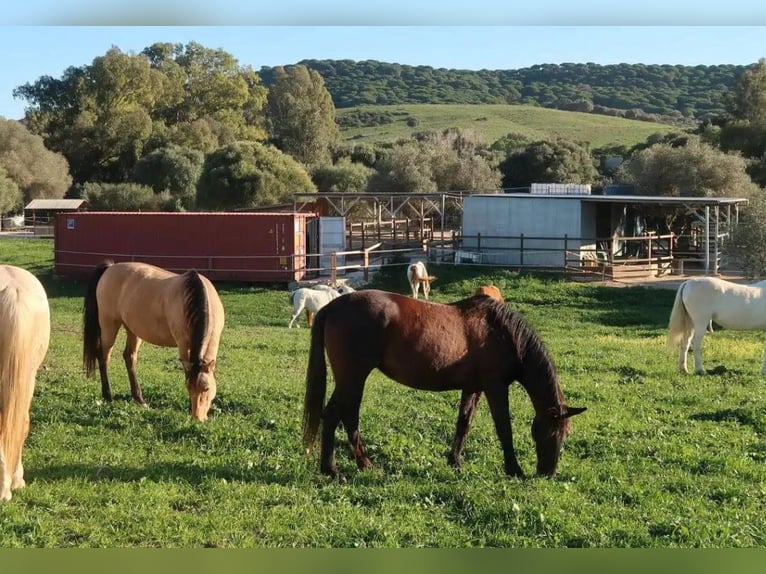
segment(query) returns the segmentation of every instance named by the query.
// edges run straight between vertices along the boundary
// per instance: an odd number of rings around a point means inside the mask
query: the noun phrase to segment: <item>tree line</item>
[[[693,66],[628,64],[602,65],[591,63],[544,64],[512,70],[482,70],[476,71],[413,66],[369,60],[365,61],[307,59],[298,63],[321,74],[337,107],[344,108],[368,104],[391,105],[414,103],[469,104],[525,104],[565,110],[597,113],[655,121],[684,121],[718,118],[726,113],[725,100],[745,67],[734,65]],[[266,87],[273,84],[276,68],[263,67],[258,71]]]

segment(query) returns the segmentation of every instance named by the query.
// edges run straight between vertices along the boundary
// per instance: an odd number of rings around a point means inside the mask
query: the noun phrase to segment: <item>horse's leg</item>
[[[706,374],[702,361],[702,343],[707,327],[707,322],[700,324],[695,324],[692,339],[692,343],[695,365],[695,373],[701,375]]]
[[[0,440],[0,501],[8,501],[12,499],[11,488],[11,472],[7,467],[4,449],[2,440]]]
[[[497,434],[501,444],[504,456],[504,464],[506,474],[523,478],[524,474],[518,462],[513,445],[513,440],[510,413],[509,408],[508,385],[498,384],[489,389],[484,389]]]
[[[413,298],[418,299],[419,292],[420,288],[420,282],[416,279],[414,283],[413,284]]]
[[[684,373],[688,373],[687,360],[687,356],[691,346],[693,334],[693,330],[687,334],[685,334],[683,339],[679,348],[678,367],[680,372]]]
[[[126,328],[127,335],[125,348],[123,355],[130,383],[132,397],[135,401],[143,406],[147,406],[142,394],[140,386],[137,380],[136,373],[137,356],[142,340]]]
[[[306,309],[306,316],[308,327],[311,327],[313,324],[313,319],[314,315],[310,310]]]
[[[97,358],[102,388],[102,398],[107,402],[112,402],[112,397],[108,375],[108,367],[110,360],[112,351],[120,325],[119,323],[107,324],[101,323],[100,352]]]
[[[360,408],[364,387],[363,381],[358,391],[344,400],[341,406],[341,416],[343,424],[347,432],[348,440],[354,457],[360,470],[371,468],[373,466],[367,454],[365,446],[359,431],[359,420]]]
[[[18,462],[13,474],[10,487],[13,490],[24,488],[26,485],[24,478],[24,471],[22,461],[22,450],[20,447]],[[24,428],[23,432],[20,438],[21,447],[23,447],[30,430],[30,418],[28,412],[25,417]]]
[[[320,465],[320,471],[337,479],[340,478],[335,460],[334,450],[335,442],[335,432],[340,422],[341,416],[341,407],[337,389],[332,394],[323,411],[322,417],[321,440]]]
[[[300,315],[304,309],[305,308],[304,304],[300,303],[298,307],[294,312],[290,322],[288,326],[288,328],[292,328],[293,325],[296,320]],[[298,326],[300,327],[300,323]]]
[[[463,458],[462,454],[466,435],[470,428],[479,400],[481,396],[481,392],[471,392],[463,389],[459,408],[455,434],[451,450],[448,456],[448,460],[451,465],[457,469],[462,468]]]

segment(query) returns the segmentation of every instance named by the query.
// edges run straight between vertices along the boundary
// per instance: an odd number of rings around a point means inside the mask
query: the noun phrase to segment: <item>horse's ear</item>
[[[567,407],[563,414],[563,418],[569,418],[576,415],[581,413],[587,410],[587,407]]]

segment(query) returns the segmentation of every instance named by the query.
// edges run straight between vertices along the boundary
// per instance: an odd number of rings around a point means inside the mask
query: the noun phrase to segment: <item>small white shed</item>
[[[540,195],[519,193],[515,194],[480,194],[467,197],[464,201],[462,250],[456,257],[463,260],[471,260],[477,263],[496,264],[514,266],[521,265],[555,267],[564,266],[564,250],[578,250],[587,242],[581,238],[596,238],[596,205],[582,201],[588,195]]]

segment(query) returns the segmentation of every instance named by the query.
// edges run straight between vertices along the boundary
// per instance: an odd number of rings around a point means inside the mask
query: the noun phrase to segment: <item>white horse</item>
[[[36,373],[47,352],[50,338],[50,316],[48,300],[44,289],[39,280],[26,270],[12,266],[0,265],[0,502],[12,499],[12,491],[25,486],[22,458],[22,449],[29,431],[30,423],[29,413],[36,380]]]
[[[306,310],[307,321],[309,328],[313,323],[313,317],[316,312],[332,300],[344,294],[354,292],[353,288],[347,285],[343,285],[336,287],[320,284],[305,288],[300,288],[290,293],[289,300],[293,307],[293,314],[289,323],[288,328],[292,328],[294,323],[304,309]]]
[[[427,271],[425,265],[421,260],[408,266],[407,271],[407,278],[411,288],[413,298],[417,299],[420,287],[422,284],[424,297],[428,301],[430,293],[430,283],[436,279],[436,276],[430,276]]]
[[[673,350],[679,347],[678,367],[681,372],[687,372],[687,354],[691,345],[694,353],[695,369],[696,374],[705,374],[701,354],[703,337],[713,321],[725,328],[735,330],[755,330],[766,329],[766,280],[749,285],[740,285],[713,277],[699,277],[690,279],[681,284],[677,291],[669,322],[668,346]],[[761,369],[761,374],[766,375],[766,354]]]

